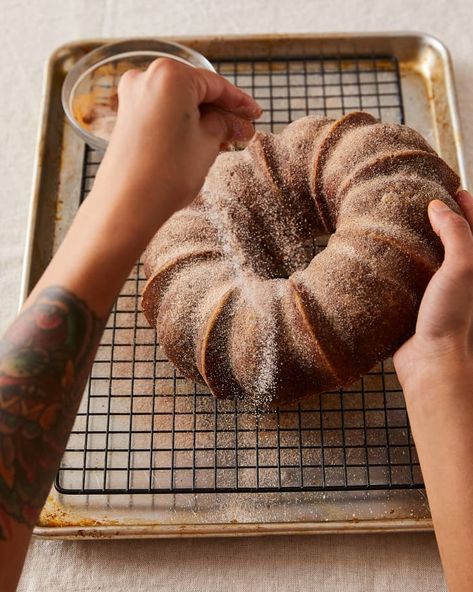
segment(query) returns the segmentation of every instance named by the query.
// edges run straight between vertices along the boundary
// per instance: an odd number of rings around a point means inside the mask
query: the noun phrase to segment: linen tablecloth
[[[52,51],[61,44],[79,38],[134,36],[398,30],[419,30],[439,36],[451,50],[455,68],[468,166],[473,165],[473,63],[470,25],[473,15],[471,0],[427,1],[403,0],[287,0],[238,0],[234,1],[202,0],[0,0],[0,131],[1,145],[0,168],[0,331],[17,311],[20,278],[37,131],[44,64]],[[22,592],[108,590],[118,592],[131,590],[204,591],[309,591],[445,591],[434,534],[424,534],[285,537],[230,539],[139,541],[94,541],[64,542],[33,540],[19,587]]]

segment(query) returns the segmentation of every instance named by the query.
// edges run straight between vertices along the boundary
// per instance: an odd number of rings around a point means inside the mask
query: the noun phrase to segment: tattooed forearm
[[[56,472],[74,420],[100,336],[105,322],[95,317],[86,304],[62,287],[52,287],[43,291],[34,303],[16,319],[0,342],[0,539],[7,539],[14,521],[33,527],[49,491]]]

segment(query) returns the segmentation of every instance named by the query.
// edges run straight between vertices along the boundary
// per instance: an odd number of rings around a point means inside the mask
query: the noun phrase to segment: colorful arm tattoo
[[[8,538],[15,521],[33,527],[48,494],[69,436],[96,350],[105,322],[94,315],[83,301],[61,287],[51,287],[44,290],[33,304],[18,316],[0,342],[0,540]]]

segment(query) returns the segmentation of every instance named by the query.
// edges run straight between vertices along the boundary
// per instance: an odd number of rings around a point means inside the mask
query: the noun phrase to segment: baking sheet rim
[[[431,519],[406,519],[398,520],[391,520],[308,522],[268,523],[262,523],[190,524],[162,525],[158,523],[146,525],[125,524],[118,525],[39,527],[34,528],[34,535],[39,538],[50,538],[71,539],[82,538],[86,539],[109,538],[194,538],[289,535],[338,534],[348,533],[353,534],[363,534],[385,532],[421,532],[431,531],[433,527]]]

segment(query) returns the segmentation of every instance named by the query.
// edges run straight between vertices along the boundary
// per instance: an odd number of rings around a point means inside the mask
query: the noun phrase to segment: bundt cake
[[[443,259],[442,245],[431,229],[427,215],[428,202],[438,198],[459,212],[453,197],[459,186],[459,178],[418,133],[403,125],[381,123],[367,113],[355,112],[336,120],[307,116],[292,123],[280,134],[257,132],[245,150],[221,153],[208,174],[204,187],[192,205],[178,212],[159,230],[144,255],[144,269],[148,279],[141,303],[149,323],[156,326],[161,347],[179,371],[187,377],[205,382],[217,397],[239,397],[261,408],[299,400],[309,395],[347,385],[397,349],[414,331],[417,310],[426,285]],[[326,248],[318,253],[315,239],[324,234],[331,234]]]

